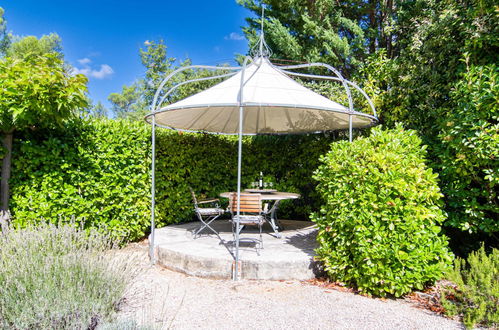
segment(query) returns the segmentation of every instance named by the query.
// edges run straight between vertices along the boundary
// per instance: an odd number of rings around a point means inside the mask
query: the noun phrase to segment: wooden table
[[[284,192],[275,191],[273,192],[269,192],[266,190],[259,191],[255,189],[251,189],[250,193],[261,193],[261,199],[265,201],[273,201],[269,213],[270,217],[268,221],[275,233],[279,239],[281,236],[278,229],[282,228],[276,216],[277,211],[280,201],[288,199],[296,199],[300,198],[300,195],[296,193]],[[231,192],[222,192],[219,196],[223,198],[229,198]],[[248,191],[244,191],[241,193],[248,193]]]

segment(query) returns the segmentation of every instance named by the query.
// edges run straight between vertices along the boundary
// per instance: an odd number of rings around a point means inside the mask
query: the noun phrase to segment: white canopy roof
[[[377,122],[376,117],[358,112],[351,112],[345,107],[304,87],[273,65],[264,57],[259,57],[244,70],[244,78],[242,106],[244,107],[243,135],[260,134],[282,134],[316,132],[349,128],[349,114],[353,114],[352,127],[365,127]],[[242,70],[228,79],[206,90],[175,103],[161,108],[155,112],[155,118],[156,124],[175,129],[183,130],[230,134],[237,134],[239,121],[239,100]]]

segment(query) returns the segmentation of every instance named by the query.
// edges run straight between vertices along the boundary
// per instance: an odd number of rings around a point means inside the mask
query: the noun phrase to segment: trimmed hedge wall
[[[69,220],[72,216],[86,220],[84,225],[93,227],[108,226],[116,236],[134,239],[143,235],[149,216],[150,180],[149,176],[150,158],[150,144],[148,140],[148,129],[143,125],[117,121],[80,121],[67,124],[64,130],[37,130],[23,132],[22,136],[15,136],[13,155],[10,208],[13,214],[15,224],[22,226],[40,221],[41,217],[52,222]]]
[[[237,179],[237,137],[218,136],[206,134],[180,134],[171,131],[161,130],[158,135],[157,161],[157,190],[158,218],[167,224],[192,218],[192,203],[188,187],[192,186],[197,193],[204,197],[217,196],[221,191],[235,191]],[[294,201],[283,201],[280,206],[279,213],[281,217],[296,219],[307,219],[310,212],[318,206],[318,197],[312,177],[313,172],[319,164],[319,157],[326,152],[334,137],[324,136],[273,136],[245,137],[243,148],[242,187],[250,187],[251,182],[256,181],[261,170],[267,179],[274,181],[276,190],[300,193],[303,197]]]
[[[15,137],[11,186],[11,208],[15,223],[21,225],[39,221],[41,217],[51,221],[73,217],[84,218],[87,226],[107,226],[117,235],[132,240],[140,238],[148,232],[150,217],[150,127],[144,124],[125,121],[91,119],[68,123],[63,130],[31,130],[23,132]],[[157,134],[157,223],[159,227],[168,224],[191,220],[193,216],[189,185],[201,196],[215,196],[224,191],[235,190],[237,169],[237,137],[218,136],[205,134],[183,134],[173,131],[158,129]],[[249,187],[249,183],[256,180],[260,171],[275,182],[277,189],[303,194],[301,199],[282,203],[279,214],[284,218],[305,219],[319,204],[314,182],[310,178],[319,164],[318,158],[327,151],[334,137],[329,135],[278,136],[244,138],[243,155],[243,187]]]

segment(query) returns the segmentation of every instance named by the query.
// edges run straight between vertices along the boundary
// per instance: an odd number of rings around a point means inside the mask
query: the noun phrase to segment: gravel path
[[[461,324],[418,308],[403,299],[393,300],[372,299],[351,293],[328,289],[296,281],[277,282],[273,281],[243,281],[215,280],[192,277],[157,267],[147,267],[146,249],[142,246],[144,272],[136,278],[127,293],[121,316],[134,319],[143,324],[154,325],[160,328],[185,329],[464,329]]]

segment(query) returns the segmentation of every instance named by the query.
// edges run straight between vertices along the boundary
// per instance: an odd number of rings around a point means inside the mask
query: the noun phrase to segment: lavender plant
[[[11,228],[0,235],[0,328],[18,329],[94,329],[101,323],[112,320],[128,283],[137,273],[137,259],[131,258],[115,249],[117,242],[111,240],[109,236],[95,229],[85,230],[75,225],[58,225],[42,223],[38,225],[16,230]]]

